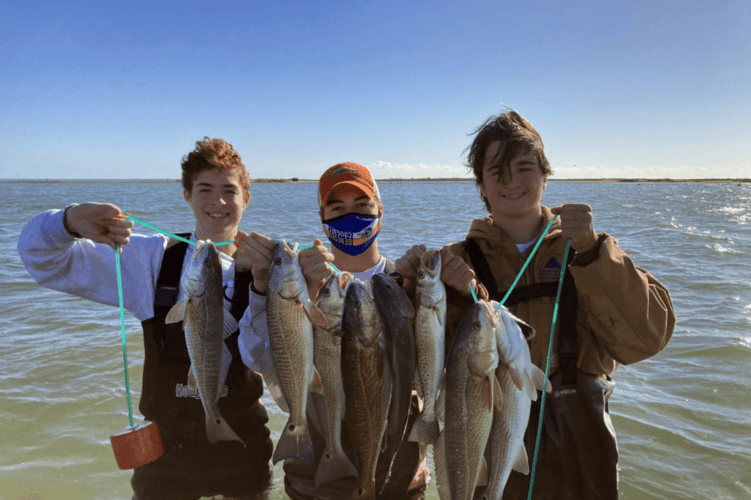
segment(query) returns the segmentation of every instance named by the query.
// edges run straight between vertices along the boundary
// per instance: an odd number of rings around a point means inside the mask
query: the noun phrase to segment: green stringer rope
[[[125,325],[123,292],[121,272],[120,255],[120,245],[115,243],[115,261],[117,280],[119,302],[121,334],[123,354],[124,371],[125,385],[127,398],[129,422],[131,428],[134,428],[133,414],[130,389],[127,354]],[[146,222],[130,217],[129,217],[125,220],[129,220],[179,240],[195,246],[196,243],[187,239],[156,227]],[[227,245],[233,243],[232,241],[215,243],[215,246]]]
[[[569,239],[566,244],[559,280],[552,318],[551,328],[545,373],[545,380],[547,383],[549,377],[554,335],[564,276],[570,250],[571,242]],[[537,251],[543,240],[544,235],[548,233],[554,222],[558,214],[556,213],[546,227],[515,279],[498,306],[500,310],[512,292]],[[540,407],[540,412],[531,473],[528,500],[531,500],[533,489],[540,442],[545,403],[546,399],[546,390],[543,389]],[[474,288],[470,284],[470,290],[475,302],[479,301]]]

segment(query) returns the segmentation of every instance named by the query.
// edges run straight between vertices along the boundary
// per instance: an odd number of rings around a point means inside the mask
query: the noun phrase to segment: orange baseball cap
[[[380,198],[378,187],[369,170],[365,167],[359,164],[352,162],[343,162],[335,165],[326,170],[319,180],[319,189],[318,196],[319,206],[323,206],[338,186],[345,185],[350,185],[355,187],[361,191],[370,198],[374,197]]]

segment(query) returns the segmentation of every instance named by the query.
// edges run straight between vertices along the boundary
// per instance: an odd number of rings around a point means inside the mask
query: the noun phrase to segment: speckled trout
[[[341,358],[341,329],[342,315],[346,290],[353,279],[352,275],[345,273],[331,275],[326,281],[317,296],[316,304],[327,319],[327,326],[314,326],[314,363],[323,383],[324,389],[323,394],[311,393],[314,412],[308,414],[325,440],[325,447],[316,471],[315,482],[317,486],[341,478],[358,475],[358,471],[346,455],[342,447],[341,430],[345,412],[345,395],[342,381]]]
[[[445,326],[447,305],[445,287],[440,279],[441,271],[441,255],[438,250],[424,252],[421,257],[417,277],[415,304],[415,331],[418,371],[423,400],[423,408],[412,429],[409,440],[425,444],[434,444],[438,437],[439,429],[435,408],[437,393],[444,367]]]

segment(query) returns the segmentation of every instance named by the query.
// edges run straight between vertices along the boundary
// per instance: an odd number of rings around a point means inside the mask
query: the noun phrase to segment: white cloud
[[[467,172],[467,168],[462,165],[440,165],[419,163],[417,164],[410,164],[404,163],[400,164],[382,161],[378,161],[372,164],[367,165],[375,179],[385,179],[398,178],[402,179],[419,178],[463,178],[472,179],[472,174]]]

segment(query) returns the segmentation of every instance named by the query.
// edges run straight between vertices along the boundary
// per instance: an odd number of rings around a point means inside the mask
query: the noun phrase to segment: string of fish
[[[127,354],[125,326],[123,292],[121,272],[120,253],[119,244],[115,244],[115,261],[117,280],[120,315],[121,335],[123,352],[124,374],[130,427],[134,428],[133,414],[130,390]],[[197,243],[190,240],[169,232],[156,227],[148,223],[128,216],[125,220],[132,221],[173,238],[189,244],[195,246]],[[233,241],[217,242],[214,246],[231,245]]]
[[[132,407],[129,382],[124,314],[124,307],[121,272],[119,244],[115,244],[115,255],[120,313],[121,331],[126,391],[130,426],[134,427]],[[545,373],[546,381],[549,376],[554,332],[556,323],[565,269],[565,264],[561,270],[552,319],[551,330]],[[530,481],[529,499],[531,499],[537,462],[546,395],[546,391],[542,391],[542,396],[540,414]],[[528,258],[504,297],[499,304],[499,309],[505,303],[532,259],[542,242],[541,237],[534,247]],[[195,242],[159,228],[148,223],[129,216],[126,220],[132,221],[168,236],[195,246]],[[563,262],[567,262],[571,243],[569,239],[566,245]],[[555,214],[542,234],[547,234],[554,222],[558,214]],[[474,288],[470,286],[470,290],[475,301],[478,301]],[[232,241],[214,243],[217,246],[232,244]],[[302,249],[311,247],[309,245],[299,247]],[[336,273],[340,271],[332,265]]]
[[[545,373],[545,380],[549,380],[553,341],[564,277],[567,262],[570,251],[571,242],[569,239],[566,244],[558,285],[552,319]],[[534,453],[533,461],[531,469],[530,484],[528,500],[531,500],[533,491],[536,468],[538,457],[542,426],[546,397],[546,391],[542,390],[542,395]],[[506,301],[514,289],[544,239],[540,237],[534,247],[511,286],[497,307],[500,309]],[[545,229],[543,235],[547,234],[555,221],[558,214],[556,213]],[[479,301],[474,289],[470,284],[470,290],[475,301]]]

